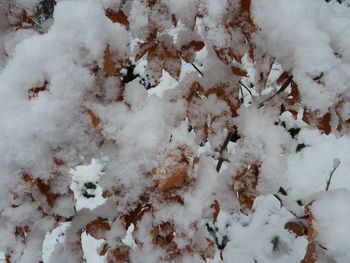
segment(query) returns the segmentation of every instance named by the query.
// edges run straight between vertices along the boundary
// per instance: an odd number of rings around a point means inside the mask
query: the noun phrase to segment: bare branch
[[[278,94],[286,90],[286,88],[290,85],[293,80],[293,76],[289,76],[288,78],[278,91],[276,92],[272,95],[263,101],[259,104],[258,109],[264,106],[264,103],[270,100]]]
[[[253,98],[253,95],[249,88],[244,84],[242,83],[244,82],[239,81],[239,82],[249,93]]]
[[[329,178],[327,182],[325,191],[328,191],[330,186],[331,180],[334,173],[339,166],[340,165],[340,161],[337,157],[335,160],[334,158],[333,168],[330,174]]]
[[[222,146],[221,146],[219,159],[216,167],[216,171],[219,172],[225,159],[223,158],[223,154],[226,150],[227,146],[231,139],[234,134],[234,132],[229,132],[227,135],[227,136]]]

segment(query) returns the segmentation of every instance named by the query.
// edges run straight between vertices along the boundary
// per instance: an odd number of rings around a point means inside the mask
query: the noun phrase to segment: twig
[[[335,171],[339,166],[340,164],[340,160],[336,158],[337,159],[334,159],[333,169],[330,174],[329,178],[327,182],[325,191],[328,191],[329,189],[332,177]]]
[[[249,93],[253,98],[253,95],[249,88],[244,84],[240,81],[239,82]]]
[[[234,134],[234,132],[229,132],[227,135],[227,136],[222,146],[221,146],[219,159],[216,167],[216,171],[219,172],[222,166],[223,162],[225,159],[223,157],[223,152],[226,150],[227,146],[231,139]]]
[[[190,63],[203,78],[204,76],[204,75],[193,62]],[[179,50],[177,50],[177,52],[182,59],[183,59],[182,52]]]
[[[242,87],[240,87],[241,97],[241,101],[240,99],[241,103],[244,103],[244,95]]]
[[[202,77],[204,77],[203,73],[199,70],[197,66],[192,62],[191,64]]]
[[[263,101],[259,104],[258,109],[264,106],[264,103],[270,100],[275,96],[280,93],[286,90],[286,88],[290,85],[293,80],[293,76],[289,76],[288,78],[278,91],[276,92],[271,96]]]

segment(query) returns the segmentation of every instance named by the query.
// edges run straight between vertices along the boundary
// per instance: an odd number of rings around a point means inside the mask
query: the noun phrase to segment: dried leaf
[[[177,19],[175,14],[172,14],[171,17],[173,26],[176,27],[177,25]]]
[[[182,186],[188,178],[189,174],[193,168],[194,153],[190,147],[186,145],[179,145],[176,149],[172,149],[162,148],[157,158],[154,162],[152,170],[152,175],[154,179],[159,190],[163,192],[170,190],[174,188],[178,188]]]
[[[105,73],[106,71],[106,76],[108,77],[117,76],[116,65],[117,64],[113,61],[112,56],[109,45],[106,46],[104,53],[104,60],[103,65]]]
[[[237,192],[239,199],[241,210],[242,212],[246,212],[248,210],[252,208],[254,201],[258,194],[256,188],[258,184],[259,177],[260,171],[260,163],[256,162],[249,166],[250,167],[245,167],[234,176],[234,190]]]
[[[231,65],[231,69],[232,73],[240,77],[245,77],[249,74],[246,73],[248,72],[246,71],[245,70],[238,67],[232,66]]]
[[[86,233],[90,235],[96,239],[104,239],[105,237],[105,232],[109,231],[111,228],[110,224],[109,222],[98,219],[97,219],[90,222],[86,225]]]
[[[278,78],[276,81],[277,84],[280,85],[284,84],[286,81],[290,76],[290,72],[288,71],[284,71]]]
[[[307,247],[306,253],[304,257],[301,261],[300,263],[316,263],[317,258],[316,253],[316,246],[315,242],[310,242]]]
[[[99,256],[103,256],[106,255],[107,251],[110,249],[108,243],[104,243],[102,247],[101,246],[100,250],[99,254],[98,252]]]
[[[187,168],[180,168],[176,169],[173,169],[169,177],[159,182],[158,187],[160,191],[166,191],[172,188],[176,187],[180,187],[185,180],[187,178],[188,174]]]
[[[101,121],[100,119],[92,110],[88,109],[87,108],[87,112],[91,120],[91,122],[94,128],[97,128],[95,129],[100,130],[100,126],[99,128]]]
[[[331,133],[332,129],[331,124],[331,114],[328,112],[318,120],[317,128],[323,132],[327,135]]]
[[[15,235],[20,238],[21,238],[24,243],[25,241],[25,239],[27,235],[31,230],[29,226],[25,225],[26,226],[16,226],[15,231]]]
[[[51,186],[43,181],[42,179],[38,178],[34,178],[30,175],[27,173],[22,173],[22,179],[29,187],[34,188],[32,187],[37,187],[37,188],[42,195],[44,195],[48,204],[51,208],[54,206],[56,200],[59,196],[59,194],[52,193],[51,190]]]
[[[107,262],[110,263],[116,263],[114,262],[123,263],[130,263],[129,248],[129,247],[122,245],[124,246],[118,246],[118,247],[114,249],[109,251],[107,258]]]
[[[48,204],[51,208],[54,206],[56,200],[59,196],[59,194],[55,194],[51,192],[51,187],[50,185],[46,183],[42,180],[38,178],[37,177],[36,182],[37,186],[41,194],[45,196]]]
[[[303,236],[307,234],[307,230],[304,225],[300,222],[296,222],[290,221],[285,224],[284,228],[292,232],[297,236]]]
[[[128,18],[125,14],[122,9],[119,9],[117,12],[112,10],[113,9],[107,9],[105,13],[108,18],[114,23],[118,23],[123,25],[127,27],[129,26],[129,23]]]
[[[210,207],[214,210],[213,213],[213,219],[215,222],[220,212],[220,206],[217,200],[214,200],[213,204]]]
[[[235,62],[241,63],[241,60],[244,54],[241,54],[230,47],[225,48],[217,47],[214,46],[214,50],[217,56],[224,64],[229,65],[233,64]]]
[[[172,77],[178,80],[181,72],[181,65],[182,67],[181,59],[179,55],[173,42],[173,37],[169,35],[165,34],[159,37],[155,45],[148,50],[147,60],[148,62],[147,69],[152,78],[158,83],[162,75],[162,71],[163,69],[169,73]]]
[[[195,55],[195,53],[201,50],[205,45],[206,44],[202,41],[198,40],[193,40],[188,43],[184,45],[181,46],[180,51],[180,52],[182,59],[188,63],[192,63],[194,59]]]
[[[152,205],[145,203],[149,201],[148,200],[144,200],[144,201],[137,204],[136,208],[130,211],[129,212],[129,213],[123,216],[125,223],[125,229],[129,229],[128,228],[132,223],[136,228],[138,221],[140,221],[141,220],[144,214],[150,211],[152,211],[153,208]]]
[[[40,86],[34,87],[29,89],[27,93],[27,96],[29,100],[30,100],[38,96],[40,92],[47,90],[48,81],[44,81],[42,85]]]

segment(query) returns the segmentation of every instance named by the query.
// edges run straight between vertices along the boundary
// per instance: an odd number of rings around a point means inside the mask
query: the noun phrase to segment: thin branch
[[[244,103],[244,95],[242,87],[240,87],[241,97],[241,103]]]
[[[328,191],[330,186],[331,180],[333,176],[334,173],[339,166],[340,164],[340,160],[338,159],[334,159],[333,169],[330,174],[329,178],[327,182],[325,191]]]
[[[253,95],[249,88],[244,84],[240,81],[239,82],[249,93],[253,98]]]
[[[263,101],[259,104],[258,109],[264,106],[264,103],[270,100],[278,94],[286,90],[287,87],[291,84],[293,80],[293,76],[289,76],[288,78],[278,91],[276,92],[271,96]]]
[[[204,75],[199,69],[192,61],[191,63],[190,63],[201,76],[204,77]],[[183,53],[179,50],[177,50],[177,52],[182,59],[184,60],[182,54]]]
[[[231,139],[234,134],[234,132],[229,132],[227,135],[227,136],[222,146],[221,146],[219,159],[216,167],[216,171],[219,172],[225,159],[223,158],[223,154],[227,147],[229,142],[230,142]]]
[[[202,77],[204,77],[203,73],[199,70],[197,66],[192,62],[191,64]]]

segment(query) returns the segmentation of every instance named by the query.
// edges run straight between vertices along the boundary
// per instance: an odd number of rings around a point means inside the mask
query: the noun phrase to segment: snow
[[[312,209],[311,211],[315,218],[315,225],[317,233],[317,241],[323,246],[327,248],[325,253],[337,262],[347,262],[350,257],[350,246],[349,242],[346,242],[350,234],[350,224],[348,217],[350,210],[349,201],[350,203],[350,193],[349,188],[340,188],[342,189],[333,190],[326,192],[319,193],[312,205]]]
[[[131,223],[127,230],[125,237],[125,238],[122,239],[123,244],[124,244],[129,247],[133,249],[135,249],[136,245],[135,240],[133,238],[132,234],[135,228],[136,227],[132,224]]]
[[[228,24],[239,17],[239,1],[166,0],[162,1],[58,0],[52,17],[42,25],[22,27],[8,24],[24,9],[31,17],[39,0],[2,0],[0,4],[0,178],[0,230],[4,238],[0,238],[0,251],[12,253],[12,262],[78,262],[84,257],[87,262],[106,262],[113,252],[101,257],[98,252],[106,242],[111,250],[122,246],[128,249],[131,262],[233,262],[299,262],[303,259],[308,242],[306,236],[297,237],[285,228],[285,223],[305,218],[305,205],[310,208],[316,233],[315,241],[322,252],[318,261],[349,262],[350,208],[350,139],[348,134],[350,111],[350,16],[348,4],[316,0],[252,0],[252,19],[256,25],[255,32],[245,32]],[[205,41],[205,47],[194,55],[193,65],[181,60],[181,73],[177,81],[164,69],[155,73],[148,67],[147,56],[136,63],[133,54],[140,42],[148,41],[150,30],[172,55],[191,40]],[[244,211],[237,191],[237,173],[258,165],[257,189],[246,189],[257,195],[252,208]],[[276,80],[283,71],[290,71],[302,98],[294,106],[298,108],[297,117],[281,110],[291,88],[280,93]],[[126,83],[117,76],[106,76],[104,55],[107,45],[118,68],[130,61],[137,64],[134,73],[140,76]],[[173,174],[152,173],[163,167],[183,168],[185,177],[179,186],[162,191],[156,181],[171,178]],[[306,109],[312,110],[319,118],[330,111],[332,131],[327,135],[320,131],[317,117],[311,125],[301,120]],[[128,17],[129,26],[113,22],[104,14],[107,8],[122,10]],[[235,55],[226,62],[217,56],[213,47],[234,48]],[[97,219],[105,229],[99,229],[99,239],[95,239],[85,226]],[[227,134],[235,128],[241,137],[221,150]],[[161,76],[159,84],[147,90],[139,79],[155,84],[149,77],[156,73]],[[231,65],[239,65],[249,73],[243,78],[232,72]],[[272,66],[264,88],[258,82],[258,78]],[[255,50],[256,61],[246,53],[252,46]],[[221,170],[215,170],[219,158],[225,158]],[[166,55],[153,65],[156,69],[167,59]],[[163,224],[159,231],[167,232],[154,236],[153,230]],[[343,130],[337,128],[338,117],[343,120]],[[40,90],[32,98],[29,90]],[[0,262],[4,262],[5,253],[0,253]],[[171,253],[180,254],[174,259],[169,259]],[[240,81],[247,86],[242,92]],[[191,90],[196,82],[199,90]],[[78,249],[81,239],[83,253]],[[290,128],[298,130],[293,136]],[[260,107],[267,98],[272,99]]]
[[[227,246],[223,251],[224,262],[230,262],[233,258],[238,258],[243,262],[295,262],[299,262],[303,257],[305,252],[303,248],[307,242],[304,237],[295,238],[293,234],[284,229],[284,224],[294,216],[283,208],[280,208],[280,203],[273,195],[258,197],[255,201],[253,208],[253,213],[247,216],[242,214],[238,214],[231,216],[228,214],[219,214],[218,221],[219,230],[228,229],[224,232],[228,233],[228,241]]]

